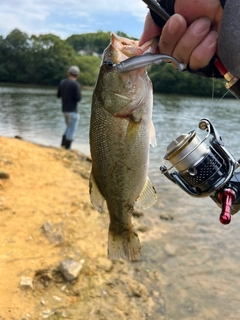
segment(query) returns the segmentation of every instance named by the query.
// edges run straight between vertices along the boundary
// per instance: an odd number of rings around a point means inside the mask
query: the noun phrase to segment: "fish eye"
[[[108,69],[109,69],[113,68],[114,64],[112,60],[108,59],[110,60],[106,60],[103,62],[104,66],[105,64]]]

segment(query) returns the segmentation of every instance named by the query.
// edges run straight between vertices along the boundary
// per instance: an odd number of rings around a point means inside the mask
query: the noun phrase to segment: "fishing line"
[[[212,105],[210,114],[212,114],[213,115],[215,111],[214,103],[214,99],[215,85],[215,79],[213,76],[212,81]]]
[[[218,108],[219,108],[219,104],[226,95],[229,92],[226,92],[216,103],[216,99],[214,104],[214,100],[215,86],[216,79],[214,76],[212,79],[212,102],[211,115],[215,115]]]
[[[219,99],[218,103],[222,101],[226,95],[231,91],[227,90],[223,96]]]
[[[218,110],[219,105],[224,98],[230,91],[228,89],[223,95],[215,104],[214,101],[215,83],[216,79],[214,76],[212,79],[212,102],[211,113],[210,111],[211,115],[212,115],[216,114],[217,108]]]

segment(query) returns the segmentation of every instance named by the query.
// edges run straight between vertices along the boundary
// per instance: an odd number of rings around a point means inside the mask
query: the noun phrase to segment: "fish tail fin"
[[[111,226],[110,224],[108,239],[108,256],[110,259],[117,260],[122,258],[123,259],[127,259],[131,261],[135,261],[140,259],[141,253],[141,247],[140,243],[139,238],[136,232],[133,228],[129,230],[124,231],[120,234],[116,234],[112,229],[111,231]]]

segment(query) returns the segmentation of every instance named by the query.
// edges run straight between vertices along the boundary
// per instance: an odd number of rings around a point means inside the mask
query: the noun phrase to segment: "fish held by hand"
[[[141,247],[139,239],[132,222],[132,214],[135,208],[149,208],[156,202],[156,192],[148,177],[149,145],[156,145],[155,131],[152,121],[152,109],[153,101],[152,84],[146,72],[146,67],[120,74],[113,66],[128,58],[149,52],[154,52],[158,42],[154,39],[139,47],[138,42],[112,34],[109,46],[105,49],[97,81],[93,94],[90,127],[90,146],[92,161],[92,169],[90,181],[90,195],[92,204],[99,212],[103,212],[106,203],[110,218],[108,248],[109,259],[121,259],[138,260],[141,255]]]

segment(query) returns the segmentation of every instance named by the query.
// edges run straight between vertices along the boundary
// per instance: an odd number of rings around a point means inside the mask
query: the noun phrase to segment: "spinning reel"
[[[199,123],[199,129],[208,131],[206,137],[202,140],[199,138],[194,130],[186,134],[181,135],[175,139],[168,145],[166,154],[163,158],[171,163],[171,167],[161,166],[160,171],[171,181],[179,186],[183,190],[191,196],[196,197],[205,197],[209,196],[222,210],[220,216],[220,222],[224,224],[230,223],[231,219],[231,215],[235,214],[240,208],[240,172],[235,171],[240,165],[226,149],[222,140],[216,129],[208,119],[202,119]],[[205,142],[211,134],[212,138],[208,140],[209,145]]]

